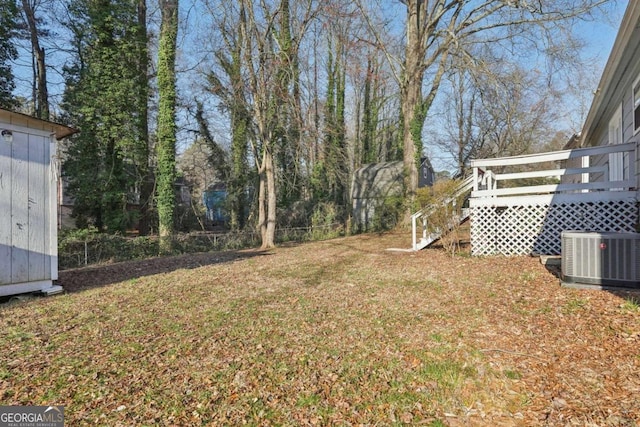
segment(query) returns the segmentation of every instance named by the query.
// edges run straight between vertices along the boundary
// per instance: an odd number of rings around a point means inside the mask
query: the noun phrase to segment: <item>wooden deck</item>
[[[518,255],[525,254],[556,255],[560,253],[560,233],[565,230],[578,230],[620,232],[634,232],[638,223],[638,192],[634,167],[635,143],[630,143],[494,159],[480,159],[472,161],[473,175],[473,188],[469,202],[471,221],[471,235],[472,255]],[[612,156],[622,156],[632,160],[625,162],[624,180],[609,181],[608,159]],[[567,167],[576,164],[580,167]]]

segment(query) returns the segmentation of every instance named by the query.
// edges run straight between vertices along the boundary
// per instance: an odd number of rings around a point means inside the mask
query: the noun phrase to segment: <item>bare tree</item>
[[[463,64],[448,73],[444,86],[441,119],[434,117],[429,126],[430,134],[439,135],[431,141],[454,159],[458,176],[466,175],[470,159],[481,157],[496,157],[522,154],[531,152],[556,134],[562,111],[552,108],[563,94],[549,84],[549,78],[537,70],[529,71],[518,65],[486,54],[477,54],[473,64]]]
[[[213,166],[211,161],[212,155],[210,145],[204,138],[197,137],[193,143],[177,158],[177,168],[182,174],[189,185],[192,198],[197,199],[201,199],[203,194],[209,186],[219,181],[220,171]]]
[[[404,57],[398,59],[388,47],[386,52],[400,86],[403,123],[403,155],[406,174],[406,192],[413,202],[418,181],[417,162],[422,153],[422,131],[426,116],[441,86],[442,80],[450,66],[452,57],[464,57],[473,58],[471,46],[482,44],[499,44],[517,50],[526,42],[533,42],[531,47],[542,51],[553,52],[552,46],[577,18],[586,17],[593,9],[605,4],[610,0],[560,0],[550,1],[499,0],[398,0],[406,8]],[[388,38],[380,32],[381,25],[376,25],[370,8],[365,8],[362,0],[357,0],[367,19],[378,44],[382,47],[388,46]]]
[[[298,25],[285,29],[286,24],[281,18],[281,14],[288,15],[289,1],[281,1],[276,6],[261,1],[257,12],[253,1],[241,0],[239,31],[245,44],[242,54],[243,69],[247,77],[247,90],[250,99],[255,139],[251,141],[259,178],[258,197],[258,225],[262,240],[262,248],[275,247],[276,211],[277,200],[275,152],[278,132],[281,124],[280,104],[295,102],[296,83],[288,77],[296,74],[297,63],[292,56],[296,56],[302,39],[314,14],[312,0],[306,0],[303,16]],[[291,31],[290,36],[283,38],[283,31]]]
[[[39,28],[39,21],[36,17],[36,9],[39,3],[39,0],[22,0],[22,12],[28,29],[31,46],[33,65],[33,75],[32,88],[34,104],[34,112],[36,117],[46,120],[49,120],[49,106],[46,69],[45,54],[45,50],[40,43],[40,37],[47,32]]]

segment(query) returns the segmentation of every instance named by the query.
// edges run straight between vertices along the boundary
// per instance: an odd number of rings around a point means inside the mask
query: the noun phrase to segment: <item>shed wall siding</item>
[[[14,139],[12,145],[12,201],[10,210],[12,221],[11,225],[12,261],[12,274],[11,283],[25,282],[29,281],[28,273],[29,245],[29,240],[28,236],[29,226],[28,206],[29,198],[28,188],[29,174],[28,166],[29,158],[28,135],[14,131]]]
[[[0,141],[0,284],[11,283],[12,270],[11,268],[12,250],[11,252],[12,243],[10,230],[12,222],[11,220],[12,192],[12,145]]]
[[[13,143],[0,142],[0,204],[1,208],[0,223],[0,285],[47,281],[52,279],[51,250],[50,234],[52,230],[50,210],[51,210],[50,143],[50,138],[37,132],[31,133],[13,130]]]

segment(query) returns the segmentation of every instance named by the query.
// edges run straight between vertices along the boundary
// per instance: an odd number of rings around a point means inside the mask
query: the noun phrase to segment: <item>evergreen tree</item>
[[[128,0],[77,0],[70,5],[70,13],[75,18],[72,27],[74,33],[75,59],[73,64],[65,68],[66,84],[63,106],[70,122],[81,130],[70,143],[64,169],[74,201],[73,213],[80,226],[93,222],[98,229],[111,232],[123,231],[134,224],[136,218],[127,208],[129,203],[136,202],[137,197],[148,162],[148,154],[143,123],[146,118],[146,98],[140,96],[140,86],[139,72],[141,52],[146,48],[146,41],[139,39],[141,31],[136,4]]]
[[[10,109],[14,109],[18,107],[18,101],[13,97],[12,93],[15,88],[15,84],[14,77],[11,66],[11,62],[17,58],[17,51],[12,40],[16,35],[17,27],[18,9],[14,0],[0,0],[0,108]]]
[[[325,109],[324,158],[320,167],[316,169],[316,174],[320,173],[324,178],[320,179],[320,183],[325,189],[320,191],[325,194],[325,199],[340,205],[346,204],[346,194],[348,174],[348,155],[346,147],[345,102],[345,75],[343,49],[339,40],[335,53],[330,43],[328,57],[328,70],[327,91]]]

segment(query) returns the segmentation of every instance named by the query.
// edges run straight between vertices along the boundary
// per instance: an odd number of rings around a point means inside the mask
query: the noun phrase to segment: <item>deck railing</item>
[[[418,250],[428,245],[440,236],[438,232],[429,234],[427,224],[432,213],[455,201],[461,194],[470,192],[469,209],[463,211],[463,217],[471,216],[471,235],[472,255],[555,254],[560,253],[560,235],[563,230],[633,231],[638,221],[638,198],[635,168],[636,164],[635,143],[622,144],[594,147],[501,158],[472,160],[471,165],[474,174],[459,185],[456,195],[442,204],[430,206],[412,215],[412,249]],[[623,179],[610,180],[609,163],[616,163],[618,168],[623,168]]]
[[[471,176],[460,183],[453,195],[440,203],[427,206],[411,216],[412,230],[412,249],[416,251],[421,249],[435,240],[440,237],[441,232],[434,233],[434,235],[428,235],[428,220],[431,215],[438,210],[451,206],[455,207],[456,202],[461,196],[469,193],[474,187],[474,176]],[[418,239],[418,221],[421,221],[421,237]],[[467,217],[468,211],[463,211],[462,216]]]
[[[475,200],[486,198],[496,199],[501,198],[531,196],[600,192],[604,191],[629,192],[636,191],[635,162],[635,143],[611,145],[501,158],[472,160],[471,165],[473,169],[474,185],[471,197]],[[626,179],[614,181],[609,181],[609,161],[603,161],[592,162],[591,158],[599,159],[615,153],[627,154],[629,160],[624,165],[626,171],[625,175]],[[562,161],[575,163],[586,166],[571,168],[562,168],[533,170],[524,172],[496,173],[491,168],[505,169],[525,165],[542,165]],[[538,178],[559,178],[580,175],[579,182],[546,184],[540,185],[512,185],[516,179],[519,183]],[[602,179],[592,180],[594,175],[600,175]]]
[[[614,231],[633,232],[638,223],[638,198],[635,168],[635,143],[629,143],[493,159],[472,160],[474,185],[469,202],[471,214],[471,245],[473,255],[494,255],[535,254],[558,255],[561,250],[561,232],[567,230]],[[610,163],[624,171],[610,174]],[[623,179],[610,179],[621,175]]]

